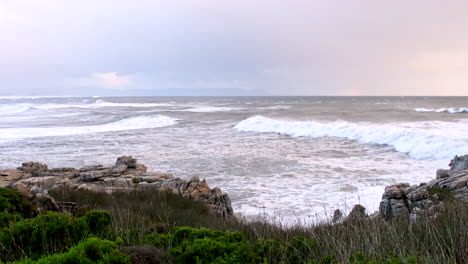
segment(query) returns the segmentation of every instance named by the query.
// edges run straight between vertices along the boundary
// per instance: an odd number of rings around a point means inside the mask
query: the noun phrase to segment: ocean
[[[206,179],[211,187],[217,186],[230,195],[236,213],[247,217],[266,216],[278,219],[306,220],[315,217],[330,216],[336,208],[349,212],[356,203],[364,205],[370,214],[377,210],[385,186],[400,182],[416,184],[434,179],[437,168],[446,168],[451,158],[456,155],[468,154],[468,107],[468,97],[67,97],[0,97],[0,169],[15,168],[25,161],[39,161],[53,167],[79,167],[95,164],[113,164],[118,156],[132,155],[153,171],[169,172],[180,178],[187,179],[195,175]]]

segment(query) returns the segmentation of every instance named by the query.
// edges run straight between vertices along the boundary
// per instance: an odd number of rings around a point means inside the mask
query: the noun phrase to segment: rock
[[[200,181],[199,178],[199,176],[194,176],[189,180],[192,182],[196,182]]]
[[[123,156],[118,158],[115,165],[117,166],[121,165],[125,165],[129,168],[136,168],[137,164],[137,159],[136,159],[131,156]]]
[[[55,177],[51,176],[46,176],[48,177],[34,177],[23,179],[11,184],[11,187],[17,188],[15,186],[19,184],[23,184],[29,188],[31,188],[35,186],[43,190],[46,189],[50,189],[59,179]]]
[[[111,170],[109,169],[101,169],[99,170],[94,170],[80,173],[80,180],[85,182],[89,182],[96,181],[100,179],[109,175]]]
[[[34,196],[33,195],[31,191],[30,188],[29,188],[25,185],[21,183],[15,185],[15,189],[19,192],[25,197],[29,199],[30,199]]]
[[[16,170],[0,170],[0,186],[18,188],[27,196],[38,197],[45,208],[44,210],[56,210],[57,206],[46,196],[42,196],[52,189],[59,190],[64,187],[67,188],[97,192],[111,193],[117,191],[128,191],[136,189],[143,189],[152,188],[158,191],[168,191],[186,198],[200,201],[206,204],[211,214],[227,217],[233,216],[231,201],[228,194],[224,193],[218,188],[211,189],[208,185],[205,180],[200,181],[199,177],[195,176],[188,181],[176,178],[171,173],[148,173],[145,165],[137,163],[137,160],[129,156],[124,156],[117,159],[116,165],[110,167],[106,167],[102,165],[87,166],[77,170],[73,168],[60,168],[48,169],[47,165],[35,162],[28,162],[24,163]]]
[[[438,169],[436,173],[436,179],[440,179],[449,177],[449,172],[451,171],[443,169]]]
[[[6,170],[0,170],[0,187],[9,187],[12,183],[16,182],[21,179],[31,177],[31,174],[16,170],[8,169]]]
[[[45,172],[48,170],[48,166],[47,165],[36,162],[33,162],[32,161],[28,162],[22,163],[22,166],[17,168],[17,170],[27,173],[31,173],[33,176],[37,174],[39,172]]]
[[[359,204],[356,204],[351,211],[347,218],[348,219],[360,219],[368,217],[365,211],[366,210],[365,207]]]
[[[401,199],[403,196],[403,194],[400,188],[396,185],[392,185],[385,188],[385,192],[383,196],[383,197],[388,198]]]
[[[379,208],[379,213],[381,217],[387,220],[396,217],[403,217],[415,221],[423,215],[433,215],[440,211],[443,206],[445,200],[452,197],[464,202],[468,203],[468,155],[460,157],[456,156],[450,163],[451,170],[438,169],[436,174],[436,178],[427,183],[423,183],[414,186],[410,186],[406,183],[402,183],[386,187]]]
[[[340,209],[336,209],[334,212],[332,220],[332,223],[339,223],[343,221],[344,219],[343,213],[342,213]]]
[[[118,177],[122,175],[126,171],[128,167],[125,165],[115,165],[117,166],[113,166],[110,171],[109,174],[110,177]]]
[[[459,157],[460,156],[455,156],[451,161],[449,164],[451,172],[452,171],[456,171],[467,170],[468,168],[468,155],[466,155]]]

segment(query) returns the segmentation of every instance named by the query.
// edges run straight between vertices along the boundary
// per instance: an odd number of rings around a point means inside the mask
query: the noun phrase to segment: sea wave
[[[468,130],[467,123],[434,121],[428,122],[392,123],[381,124],[371,123],[355,123],[343,121],[339,121],[324,123],[312,121],[296,121],[280,120],[259,116],[254,116],[238,123],[234,128],[243,132],[277,133],[287,135],[293,137],[309,137],[313,138],[326,137],[333,137],[346,138],[368,144],[379,144],[392,146],[396,151],[404,153],[415,159],[427,159],[432,160],[449,159],[456,155],[468,154],[468,135],[464,132]]]
[[[24,109],[27,105],[31,109],[33,108],[43,110],[48,110],[61,109],[72,108],[93,109],[107,107],[122,107],[147,108],[154,107],[169,106],[169,104],[157,103],[119,103],[109,102],[102,100],[98,100],[94,102],[90,102],[86,99],[87,100],[82,100],[82,103],[72,103],[68,104],[64,103],[56,103],[34,104],[15,104],[7,105],[3,106],[6,110],[11,109]],[[1,105],[0,107],[0,113],[4,112]]]
[[[25,104],[19,104],[11,105],[7,104],[9,105],[0,105],[0,113],[1,115],[8,114],[17,114],[29,111],[30,110],[35,108],[31,106],[33,105]]]
[[[420,112],[430,112],[445,113],[443,112],[450,113],[468,113],[468,108],[459,108],[454,107],[450,108],[442,108],[434,109],[420,108],[416,108],[415,111]]]
[[[124,119],[115,122],[99,125],[64,127],[38,127],[16,128],[8,128],[0,129],[0,140],[18,139],[40,137],[73,135],[93,133],[120,131],[150,128],[155,128],[168,126],[176,124],[178,119],[173,118],[161,115],[153,115],[151,116],[141,116]]]
[[[192,112],[201,113],[221,112],[228,112],[230,111],[241,110],[245,108],[235,107],[228,107],[208,106],[196,106],[198,107],[194,107],[185,109],[173,110],[174,111]]]

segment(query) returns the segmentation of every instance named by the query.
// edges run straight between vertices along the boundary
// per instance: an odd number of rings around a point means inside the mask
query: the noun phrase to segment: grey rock
[[[136,159],[131,156],[123,156],[118,158],[115,165],[118,166],[122,165],[126,165],[129,168],[136,168],[137,164],[137,159]]]
[[[440,169],[438,169],[436,173],[436,179],[440,179],[449,177],[449,174],[450,170]]]
[[[415,221],[423,215],[436,215],[443,205],[447,195],[443,192],[451,193],[449,195],[463,202],[468,203],[468,155],[460,157],[456,156],[450,163],[451,170],[445,170],[441,169],[437,171],[435,179],[428,182],[413,186],[409,186],[406,182],[386,187],[379,208],[379,212],[380,216],[387,220],[396,217],[409,217],[410,220]],[[442,190],[442,193],[433,193],[431,196],[429,190]]]
[[[454,159],[452,159],[449,165],[451,171],[456,171],[467,170],[468,168],[468,155],[466,155],[459,157],[460,156],[455,156]]]

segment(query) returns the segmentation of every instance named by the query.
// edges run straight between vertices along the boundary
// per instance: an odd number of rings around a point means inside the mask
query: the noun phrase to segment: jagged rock
[[[454,196],[452,197],[468,203],[468,155],[460,157],[456,156],[450,163],[450,170],[439,169],[436,173],[436,179],[429,182],[414,186],[410,186],[406,183],[401,183],[386,187],[379,208],[379,213],[381,217],[387,220],[396,217],[404,217],[416,221],[420,216],[429,214],[434,216],[442,207],[447,195]]]
[[[13,187],[30,190],[33,197],[40,196],[46,194],[48,190],[53,189],[67,188],[97,192],[111,193],[115,191],[142,189],[154,189],[158,191],[168,191],[186,198],[197,200],[206,203],[209,209],[210,213],[230,218],[233,214],[230,198],[218,188],[211,189],[208,185],[205,180],[200,181],[199,177],[196,176],[187,181],[175,177],[169,173],[148,173],[145,165],[136,163],[138,161],[130,156],[125,156],[117,159],[116,165],[110,167],[106,167],[102,165],[87,166],[77,170],[73,168],[61,168],[47,169],[47,165],[33,162],[24,163],[20,170],[4,170],[0,171],[0,186],[7,187]],[[51,201],[49,208],[56,208]],[[33,174],[42,177],[31,177]],[[48,200],[47,195],[45,198],[40,198]]]
[[[449,165],[451,171],[456,171],[467,170],[468,168],[468,155],[466,155],[459,157],[460,156],[455,156],[454,159],[452,159]]]

